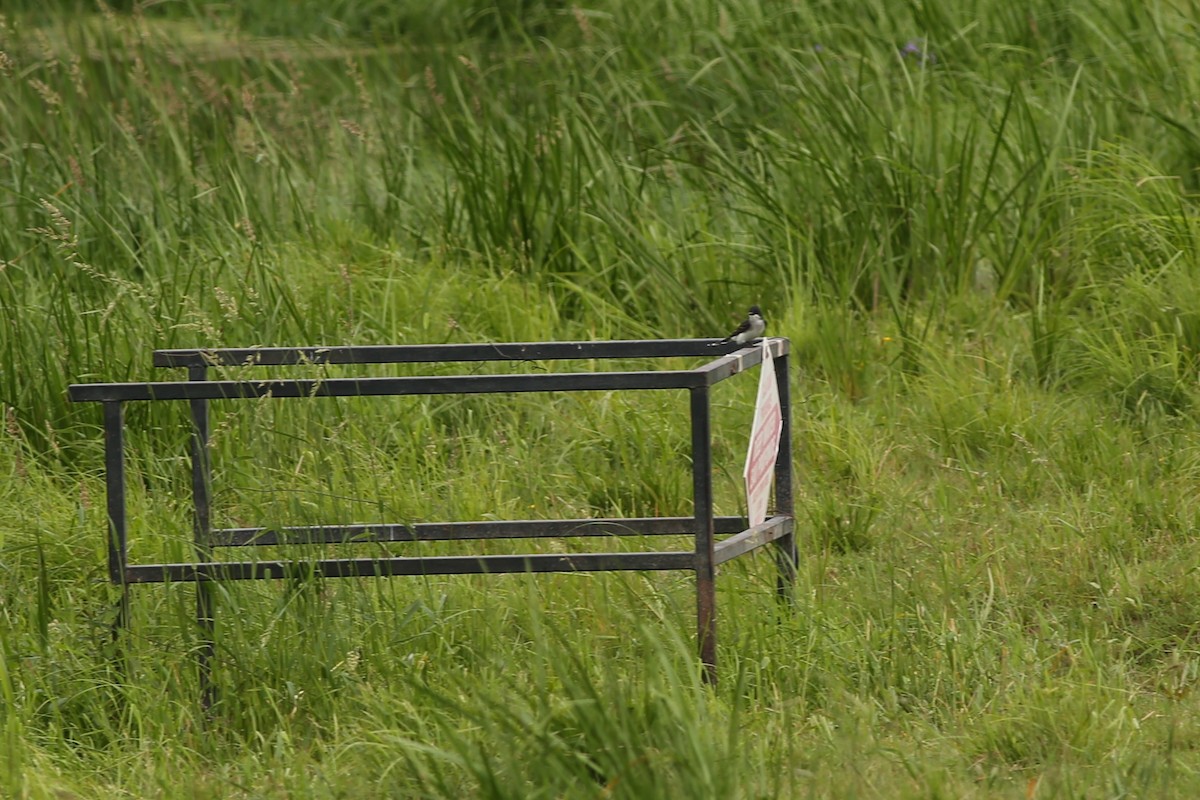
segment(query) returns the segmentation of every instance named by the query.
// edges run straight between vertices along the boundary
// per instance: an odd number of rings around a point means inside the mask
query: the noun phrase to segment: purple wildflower
[[[916,58],[922,66],[936,63],[937,59],[936,55],[926,49],[925,41],[921,39],[910,39],[899,51],[902,58]]]

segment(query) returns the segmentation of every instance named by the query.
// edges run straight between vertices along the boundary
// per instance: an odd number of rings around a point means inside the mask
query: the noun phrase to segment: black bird
[[[747,318],[728,336],[722,340],[713,344],[713,346],[722,345],[731,343],[744,344],[761,337],[765,330],[766,322],[761,313],[760,307],[753,305],[749,309]]]

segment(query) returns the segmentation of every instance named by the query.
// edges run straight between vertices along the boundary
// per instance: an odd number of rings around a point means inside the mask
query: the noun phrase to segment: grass
[[[310,3],[47,5],[16,1],[0,21],[0,504],[0,795],[25,798],[104,797],[1194,797],[1200,787],[1196,709],[1200,479],[1200,297],[1194,1],[970,4],[722,2],[430,4]],[[208,727],[196,704],[194,590],[177,585],[136,591],[123,673],[114,667],[114,593],[105,581],[99,416],[66,400],[69,382],[156,379],[148,352],[168,347],[710,336],[731,326],[753,301],[793,344],[800,566],[794,609],[780,612],[768,558],[733,561],[719,578],[721,685],[704,687],[694,653],[691,583],[675,574],[297,581],[218,587],[218,705]],[[686,410],[678,397],[653,394],[221,405],[214,409],[216,496],[221,521],[435,520],[689,513]],[[137,559],[187,558],[190,527],[184,418],[169,406],[129,409],[132,540]],[[715,396],[717,512],[740,512],[739,475],[755,387],[734,380]]]

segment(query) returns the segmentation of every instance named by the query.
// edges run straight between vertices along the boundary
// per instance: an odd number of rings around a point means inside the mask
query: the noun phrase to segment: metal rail
[[[262,546],[289,544],[358,544],[382,542],[452,541],[491,539],[521,539],[614,536],[670,536],[689,535],[694,532],[693,519],[689,517],[650,517],[617,519],[515,520],[472,522],[393,524],[365,524],[211,529],[211,547]],[[727,516],[714,518],[716,534],[735,533],[743,530],[744,518]]]
[[[682,339],[678,340],[627,340],[605,341],[362,346],[233,348],[225,349],[181,349],[156,351],[153,356],[154,365],[160,367],[269,366],[308,364],[380,364],[450,362],[560,360],[683,357],[706,357],[722,351],[713,349],[718,346],[727,351],[736,349],[736,345],[718,345],[719,340]]]

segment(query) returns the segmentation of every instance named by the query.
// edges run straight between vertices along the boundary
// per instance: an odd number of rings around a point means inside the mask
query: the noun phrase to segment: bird
[[[730,343],[741,344],[747,343],[762,336],[766,327],[766,322],[761,313],[760,309],[756,304],[749,308],[747,318],[728,336],[718,342],[714,342],[711,346],[725,345]]]

